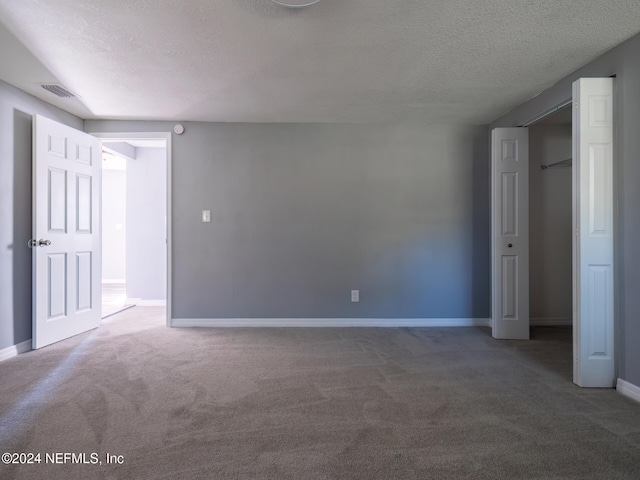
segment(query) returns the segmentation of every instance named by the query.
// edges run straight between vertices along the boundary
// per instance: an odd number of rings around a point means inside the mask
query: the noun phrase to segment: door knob
[[[508,246],[508,248],[512,248],[513,244],[512,246],[512,243],[510,243],[506,246]]]
[[[42,247],[51,245],[51,241],[50,240],[42,239],[38,240],[32,239],[28,241],[28,245],[30,248],[37,247]]]

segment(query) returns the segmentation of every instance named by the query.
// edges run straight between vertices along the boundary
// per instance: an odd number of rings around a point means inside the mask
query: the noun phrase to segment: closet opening
[[[562,334],[571,336],[573,278],[572,265],[572,109],[570,104],[542,118],[529,126],[529,216],[530,268],[529,276],[530,314],[530,326],[561,326],[566,328]]]

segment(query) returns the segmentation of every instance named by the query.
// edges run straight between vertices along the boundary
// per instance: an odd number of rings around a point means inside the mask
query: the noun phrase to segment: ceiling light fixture
[[[275,3],[286,7],[297,8],[306,7],[319,2],[319,0],[271,0]]]

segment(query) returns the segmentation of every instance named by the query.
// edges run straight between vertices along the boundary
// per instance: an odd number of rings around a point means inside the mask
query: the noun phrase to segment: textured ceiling
[[[307,8],[289,9],[266,0],[0,0],[1,41],[0,78],[85,118],[196,120],[230,122],[355,122],[486,123],[543,90],[571,72],[640,31],[640,2],[636,0],[397,0],[324,0]],[[79,95],[80,99],[60,100],[36,84],[56,80]]]

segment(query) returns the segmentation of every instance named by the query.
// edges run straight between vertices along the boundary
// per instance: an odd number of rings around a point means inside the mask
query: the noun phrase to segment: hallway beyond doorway
[[[126,287],[125,283],[102,283],[102,317],[103,319],[132,307],[136,304],[132,302],[127,302]]]

